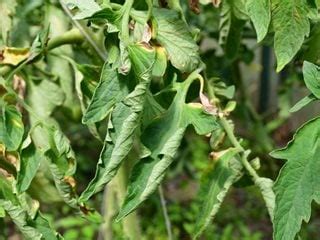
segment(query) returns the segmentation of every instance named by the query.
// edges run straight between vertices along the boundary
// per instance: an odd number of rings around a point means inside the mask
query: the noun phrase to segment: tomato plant
[[[148,0],[58,0],[0,0],[1,23],[0,86],[0,211],[1,239],[6,239],[13,234],[20,234],[26,239],[232,239],[237,236],[229,233],[231,228],[224,228],[223,237],[214,236],[212,225],[229,192],[235,187],[245,191],[250,186],[257,191],[263,200],[274,240],[294,240],[299,233],[303,221],[308,222],[311,215],[311,203],[320,201],[319,117],[312,118],[298,129],[285,148],[280,148],[291,136],[290,120],[294,113],[320,98],[319,0],[192,0],[188,2],[173,0],[152,1]],[[188,210],[188,220],[177,220],[185,209],[172,211],[169,199],[179,199],[179,188],[170,193],[166,184],[181,173],[196,186],[189,202],[196,210]],[[302,78],[309,93],[293,106],[293,96],[297,88],[302,89]],[[163,216],[161,227],[151,226],[159,211]],[[157,201],[161,211],[153,204],[155,196],[160,197]],[[249,234],[248,239],[260,239],[259,235]],[[287,160],[279,172],[281,163],[275,159]],[[278,87],[272,87],[278,78]],[[75,226],[84,230],[71,230]],[[251,86],[258,86],[253,92]]]

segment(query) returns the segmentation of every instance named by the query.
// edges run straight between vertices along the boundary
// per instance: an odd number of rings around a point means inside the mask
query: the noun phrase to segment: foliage
[[[247,187],[251,186],[257,198],[266,205],[267,221],[273,223],[273,236],[275,240],[293,240],[299,232],[303,220],[309,222],[312,201],[320,202],[318,186],[319,118],[308,121],[299,129],[285,148],[271,152],[272,158],[287,159],[274,184],[273,179],[277,173],[277,165],[267,154],[279,144],[276,137],[292,113],[300,110],[320,98],[319,21],[319,0],[241,0],[203,1],[190,0],[189,4],[175,0],[161,1],[142,0],[108,1],[89,0],[31,1],[26,0],[16,1],[0,0],[1,23],[0,83],[0,222],[10,227],[0,233],[7,238],[13,229],[18,229],[25,239],[90,239],[97,238],[114,239],[126,237],[131,239],[168,238],[197,238],[232,239],[239,237],[246,239],[261,239],[260,232],[250,235],[251,228],[242,222],[228,225],[221,231],[211,221],[218,222],[219,211],[235,188],[251,194]],[[279,110],[270,114],[264,107],[269,101],[270,55],[263,54],[260,95],[261,115],[256,111],[242,73],[242,65],[255,66],[254,48],[268,50],[273,46],[282,88],[279,92]],[[169,192],[173,179],[187,173],[189,184],[195,184],[195,188],[185,196],[192,210],[186,211],[186,221],[176,216],[183,212],[176,203],[166,204],[167,197],[173,202],[179,198],[179,189]],[[290,97],[300,78],[301,64],[304,82],[310,93],[292,107]],[[150,222],[160,219],[163,212],[164,221],[158,230]],[[75,227],[83,227],[83,231],[75,232]],[[160,199],[155,200],[157,189]],[[240,232],[232,233],[238,226]],[[139,208],[147,214],[139,214]],[[61,210],[56,212],[51,205]]]

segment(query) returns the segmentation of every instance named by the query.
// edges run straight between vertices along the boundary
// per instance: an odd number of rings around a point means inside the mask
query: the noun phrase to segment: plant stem
[[[65,4],[64,4],[62,0],[59,0],[59,2],[62,8],[67,15],[71,20],[74,26],[78,28],[79,30],[90,44],[96,52],[104,62],[107,60],[107,56],[103,50],[101,49],[100,48],[93,38],[90,35],[82,26],[77,20],[74,20],[72,14]]]
[[[163,212],[166,227],[168,236],[168,240],[172,240],[173,238],[172,230],[171,228],[171,224],[167,209],[166,204],[166,202],[163,191],[161,184],[158,188],[160,199],[161,205]]]
[[[139,225],[139,220],[137,214],[134,212],[129,215],[123,220],[123,228],[126,235],[128,237],[133,240],[139,240],[141,239],[141,235]],[[118,193],[118,203],[122,203],[124,199],[126,194],[127,178],[128,175],[125,168],[127,166],[121,166],[119,169],[117,174],[114,180],[115,180],[116,186],[115,186]]]
[[[121,24],[121,37],[125,44],[128,44],[129,42],[129,27],[130,13],[134,0],[126,0],[125,4],[124,4],[122,9],[124,10]]]
[[[104,217],[104,223],[101,228],[99,232],[98,240],[102,240],[113,239],[113,235],[112,226],[113,219],[116,214],[117,204],[116,193],[117,186],[115,182],[116,181],[112,181],[104,188],[103,199],[102,208],[101,210]]]
[[[239,150],[243,152],[244,152],[244,149],[236,138],[233,132],[233,130],[231,126],[227,120],[223,117],[221,118],[220,119],[220,123],[226,132],[227,135],[230,141],[234,146],[235,147]]]
[[[68,44],[77,44],[81,43],[85,40],[84,38],[78,29],[72,29],[59,36],[53,38],[48,41],[47,50],[52,50],[61,46]],[[19,66],[15,67],[10,65],[6,65],[0,68],[0,76],[2,76],[6,75],[11,71],[15,69],[18,69],[14,71],[16,72],[18,71],[25,66],[26,62],[22,62]]]
[[[48,43],[47,50],[51,50],[55,48],[59,47],[66,44],[79,44],[83,42],[85,40],[82,34],[78,29],[75,28],[68,31],[61,35],[51,39]]]
[[[259,179],[259,176],[255,170],[251,165],[247,159],[247,155],[245,152],[245,150],[241,145],[235,136],[231,126],[227,120],[223,117],[221,118],[220,119],[220,123],[225,130],[226,134],[227,134],[228,138],[233,145],[242,152],[242,155],[240,156],[240,160],[242,164],[248,172],[253,178],[255,181],[258,177]]]

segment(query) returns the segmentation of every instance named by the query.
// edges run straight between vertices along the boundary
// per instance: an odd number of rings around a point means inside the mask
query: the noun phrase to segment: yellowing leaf
[[[27,59],[30,55],[30,53],[29,48],[21,48],[5,47],[0,53],[0,64],[8,64],[16,66],[17,65]]]

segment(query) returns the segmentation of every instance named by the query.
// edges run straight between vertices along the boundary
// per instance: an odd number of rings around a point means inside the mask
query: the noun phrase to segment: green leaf
[[[20,156],[20,168],[17,175],[17,184],[16,184],[18,192],[22,192],[26,191],[29,187],[38,170],[40,166],[40,163],[43,158],[43,156],[36,148],[35,146],[31,141],[28,146],[23,149],[22,150]]]
[[[234,148],[230,148],[230,149],[223,151],[221,156],[217,159],[212,169],[208,170],[208,171],[202,179],[201,187],[199,195],[202,199],[200,212],[197,218],[194,234],[195,239],[200,236],[200,235],[209,224],[217,213],[226,195],[233,183],[240,179],[242,175],[242,166],[239,160],[233,157],[239,152]]]
[[[134,44],[129,46],[128,47],[128,52],[135,76],[140,83],[136,87],[129,95],[116,105],[113,111],[109,122],[108,133],[106,137],[102,151],[99,158],[94,179],[89,184],[80,197],[80,201],[86,201],[94,194],[102,190],[105,184],[108,184],[115,175],[122,162],[130,151],[133,145],[135,131],[140,124],[141,114],[143,110],[150,81],[152,67],[155,61],[155,52],[153,48],[140,44]]]
[[[286,64],[288,64],[300,49],[303,43],[305,38],[309,35],[310,29],[310,23],[308,17],[310,13],[317,11],[316,7],[307,0],[298,0],[294,1],[290,0],[273,0],[272,3],[272,22],[275,33],[274,40],[274,45],[277,62],[277,70],[278,72],[282,70]]]
[[[106,62],[102,70],[100,81],[98,85],[95,90],[94,94],[88,107],[83,117],[83,123],[87,124],[97,122],[103,120],[110,112],[110,111],[115,104],[123,99],[129,92],[128,85],[127,81],[128,79],[117,73],[116,69],[112,69]]]
[[[156,47],[156,61],[153,68],[152,73],[153,76],[158,77],[163,77],[167,68],[167,58],[165,49],[161,47]]]
[[[25,239],[31,240],[44,239],[53,240],[62,239],[59,234],[51,228],[47,220],[42,216],[40,212],[36,210],[35,214],[29,214],[33,211],[30,211],[31,206],[25,203],[26,199],[26,195],[20,195],[16,196],[13,192],[12,186],[10,182],[6,180],[2,177],[0,177],[0,208],[3,208],[5,211],[25,237]]]
[[[87,201],[91,196],[100,191],[103,190],[104,185],[111,181],[123,161],[130,151],[133,145],[134,135],[136,129],[139,125],[140,115],[142,108],[134,109],[143,105],[144,98],[145,86],[138,85],[135,91],[128,96],[127,100],[133,101],[134,100],[129,98],[136,98],[137,105],[133,106],[127,105],[123,102],[119,103],[113,111],[111,117],[109,129],[102,151],[99,158],[94,179],[89,184],[80,197],[80,201]],[[138,96],[134,96],[138,91],[142,93]]]
[[[24,131],[24,125],[23,125],[21,113],[17,110],[15,106],[5,105],[1,106],[0,119],[0,144],[4,144],[5,147],[7,151],[13,151],[18,149],[22,140]]]
[[[38,33],[31,46],[30,51],[30,55],[28,59],[28,61],[30,61],[34,59],[43,53],[44,53],[45,49],[46,49],[49,38],[49,26],[46,26]]]
[[[271,156],[275,158],[284,159],[288,160],[280,171],[280,174],[275,184],[274,188],[276,196],[276,201],[273,224],[274,226],[274,240],[293,240],[301,227],[302,220],[308,222],[311,214],[311,204],[313,200],[320,204],[320,193],[319,189],[320,179],[319,171],[320,171],[319,153],[320,147],[319,143],[320,129],[320,118],[315,118],[302,126],[295,134],[293,138],[285,148],[272,152]]]
[[[120,220],[134,210],[155,191],[163,178],[167,169],[172,162],[179,146],[185,130],[189,124],[193,125],[197,132],[202,134],[206,134],[212,131],[217,125],[215,121],[215,117],[204,112],[200,104],[186,104],[185,100],[188,89],[194,79],[194,75],[190,75],[190,77],[182,83],[176,83],[175,88],[177,93],[171,105],[168,110],[158,117],[154,119],[144,131],[141,137],[141,142],[151,153],[151,155],[139,161],[133,168],[128,189],[127,195],[117,219]]]
[[[154,8],[153,11],[153,31],[155,31],[155,39],[166,49],[169,59],[174,67],[178,69],[183,72],[190,72],[196,69],[200,62],[200,58],[198,52],[199,48],[195,42],[186,24],[180,17],[179,13],[173,10]]]
[[[220,17],[220,23],[219,44],[222,46],[227,57],[232,60],[236,58],[240,46],[243,27],[245,23],[246,15],[242,12],[243,6],[238,6],[239,1],[231,0],[227,0],[222,3],[222,7]]]
[[[320,62],[320,48],[317,46],[319,46],[320,38],[320,24],[318,21],[313,28],[310,34],[310,37],[306,43],[307,47],[306,51],[303,54],[303,59],[304,59],[310,62],[317,63],[319,64]]]
[[[271,221],[272,221],[274,216],[275,200],[275,194],[272,188],[273,188],[274,183],[271,179],[267,178],[260,177],[256,179],[254,179],[254,182],[257,187],[258,186],[262,194],[262,196],[266,204]]]
[[[50,149],[45,152],[45,156],[49,163],[49,169],[52,175],[57,189],[60,195],[67,204],[74,208],[78,207],[77,195],[74,189],[75,185],[75,181],[72,176],[76,172],[76,167],[75,154],[71,148],[70,143],[66,136],[58,129],[54,128],[47,128],[49,135],[49,139]]]
[[[312,63],[305,61],[303,65],[303,74],[305,83],[307,87],[313,94],[316,98],[320,99],[320,67]]]
[[[292,113],[293,113],[298,111],[312,102],[316,101],[317,100],[319,99],[312,94],[311,94],[307,96],[302,99],[293,106],[289,111]]]
[[[78,20],[83,19],[89,17],[101,9],[99,5],[93,0],[88,0],[84,1],[80,0],[63,0],[64,4],[68,5],[66,6],[72,9],[77,8],[78,8],[78,12],[76,14],[73,18]]]
[[[251,19],[257,33],[257,41],[259,42],[264,39],[268,32],[269,25],[271,20],[270,1],[271,0],[248,0],[246,3],[247,12]]]
[[[10,217],[25,237],[26,239],[33,240],[41,240],[42,235],[36,228],[32,227],[28,224],[28,217],[27,213],[23,208],[22,210],[21,206],[15,205],[10,201],[2,200],[0,200],[0,204],[5,210]]]
[[[117,11],[113,10],[110,8],[105,8],[101,10],[96,12],[90,16],[89,15],[86,19],[90,20],[91,21],[99,20],[106,21],[107,23],[107,31],[110,33],[114,32],[118,32],[121,28],[121,22],[123,14],[123,11],[119,10]]]
[[[62,90],[58,85],[51,81],[47,80],[43,80],[38,84],[31,82],[28,85],[28,90],[29,92],[28,97],[30,104],[35,112],[40,116],[43,117],[49,117],[57,106],[61,106],[64,102],[65,96]]]
[[[146,44],[140,43],[142,44],[132,44],[127,47],[129,56],[129,58],[133,64],[132,65],[133,70],[137,79],[140,81],[147,81],[149,80],[152,68],[154,65],[156,54],[155,49],[147,44]]]

